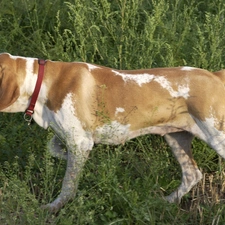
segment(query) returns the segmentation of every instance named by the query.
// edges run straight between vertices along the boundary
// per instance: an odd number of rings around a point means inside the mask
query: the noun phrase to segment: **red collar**
[[[44,68],[46,61],[41,59],[38,59],[39,68],[37,82],[36,80],[36,85],[33,93],[31,99],[30,103],[28,107],[25,112],[24,117],[25,121],[29,122],[28,123],[28,125],[30,125],[34,111],[34,108],[38,97],[42,82],[44,74]]]

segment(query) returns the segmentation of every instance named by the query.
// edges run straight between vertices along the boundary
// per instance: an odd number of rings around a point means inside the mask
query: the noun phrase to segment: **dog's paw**
[[[63,206],[59,203],[57,204],[51,203],[44,205],[41,206],[41,209],[46,210],[51,213],[54,214],[56,214],[62,207]]]
[[[180,203],[180,199],[178,197],[176,192],[174,192],[169,195],[164,197],[164,198],[167,202],[172,203],[179,204]]]

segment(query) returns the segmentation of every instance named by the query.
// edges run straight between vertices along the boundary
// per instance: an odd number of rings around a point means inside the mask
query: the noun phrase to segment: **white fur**
[[[51,112],[52,115],[54,115],[53,120],[50,125],[55,131],[60,136],[65,139],[70,140],[69,144],[79,146],[80,149],[85,150],[91,150],[93,146],[93,140],[92,140],[90,132],[86,131],[83,129],[81,121],[77,118],[76,113],[74,106],[74,101],[72,93],[68,93],[63,102],[61,109],[56,112],[57,113]],[[86,142],[83,142],[83,139],[86,139]]]
[[[189,94],[190,88],[189,90],[188,84],[182,85],[178,85],[178,90],[176,91],[172,88],[171,83],[163,76],[156,76],[154,80],[154,81],[158,82],[161,86],[169,92],[171,96],[176,98],[181,97],[185,98],[186,100],[189,96]]]
[[[181,67],[181,70],[184,71],[191,71],[197,68],[186,66],[183,67]]]
[[[121,124],[120,123],[116,121],[113,121],[109,123],[97,128],[95,131],[94,135],[94,139],[95,143],[99,143],[112,144],[114,145],[119,144],[126,142],[129,138],[129,134],[130,132],[129,128],[130,126],[129,124],[125,125]]]
[[[23,60],[31,59],[29,57],[15,56],[8,53],[5,54],[7,54],[11,57],[10,58],[15,60],[20,59],[25,59]]]
[[[87,63],[85,64],[87,65],[90,72],[95,69],[100,69],[100,67]]]
[[[189,92],[190,90],[188,84],[178,85],[178,90],[176,91],[172,88],[171,83],[163,76],[157,76],[150,74],[145,74],[147,73],[134,75],[130,74],[124,74],[120,72],[113,70],[112,70],[115,74],[121,76],[122,78],[125,82],[129,81],[133,81],[137,83],[140,86],[142,86],[142,84],[148,83],[152,81],[154,81],[158,83],[165,89],[169,92],[171,96],[176,98],[181,97],[185,98],[186,100],[189,96]]]
[[[35,58],[24,57],[18,56],[13,56],[9,54],[10,58],[14,60],[20,59],[24,59],[26,62],[26,66],[25,73],[26,73],[24,82],[20,89],[22,93],[25,92],[31,94],[33,93],[35,86],[37,78],[37,74],[34,73],[33,68],[35,60],[38,60]]]
[[[116,109],[115,115],[116,117],[118,113],[122,113],[126,111],[124,110],[126,109],[119,107],[117,108]]]
[[[213,116],[209,118],[205,118],[205,120],[203,121],[193,117],[196,123],[192,128],[191,131],[194,134],[210,145],[210,146],[216,150],[218,154],[225,158],[225,153],[224,148],[225,150],[225,135],[224,131],[221,131],[216,128],[216,126],[220,124],[219,123]]]
[[[113,70],[111,71],[117,75],[121,76],[122,78],[125,82],[129,81],[133,81],[137,83],[140,86],[142,86],[142,84],[148,83],[152,81],[153,80],[155,76],[150,74],[145,73],[141,74],[133,75],[135,74],[127,74],[123,73]]]
[[[34,90],[36,84],[37,78],[37,73],[34,73],[33,68],[35,59],[33,58],[27,58],[26,61],[26,76],[24,81],[24,85],[22,86],[22,90],[25,90],[27,93],[32,94]]]

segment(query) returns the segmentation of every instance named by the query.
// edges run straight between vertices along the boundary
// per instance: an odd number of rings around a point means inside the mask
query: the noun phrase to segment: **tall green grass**
[[[56,215],[51,215],[39,207],[47,203],[56,197],[60,190],[65,168],[65,162],[52,158],[46,150],[46,143],[52,134],[51,131],[44,131],[34,124],[28,127],[21,114],[16,115],[0,114],[0,224],[20,225],[25,224],[80,224],[158,224],[190,224],[214,225],[225,224],[224,191],[224,162],[206,144],[194,139],[193,146],[194,156],[199,166],[204,173],[204,179],[184,197],[180,205],[170,204],[164,201],[162,196],[168,194],[180,184],[181,171],[167,146],[161,137],[153,136],[146,136],[130,141],[123,146],[109,146],[99,145],[94,148],[86,165],[81,179],[77,196]],[[54,60],[91,62],[120,69],[132,69],[189,65],[211,70],[217,70],[224,68],[225,54],[225,41],[224,37],[225,23],[224,13],[225,3],[221,0],[212,1],[208,0],[177,0],[173,1],[159,0],[70,0],[65,2],[60,0],[31,1],[25,0],[2,0],[0,10],[0,51],[18,55],[47,58]]]

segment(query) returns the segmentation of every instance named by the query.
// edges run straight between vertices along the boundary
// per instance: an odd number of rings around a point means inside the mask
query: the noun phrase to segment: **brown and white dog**
[[[77,189],[79,176],[90,151],[95,143],[119,144],[141,135],[150,134],[164,135],[182,169],[182,182],[178,189],[167,197],[168,202],[178,201],[203,177],[192,157],[191,150],[191,141],[195,135],[214,148],[219,155],[225,158],[225,105],[224,70],[214,73],[204,70],[190,67],[164,68],[137,70],[118,70],[86,63],[74,62],[70,63],[62,62],[46,61],[43,81],[34,111],[33,118],[42,128],[52,127],[56,134],[50,142],[49,146],[54,155],[67,159],[67,167],[60,195],[52,202],[46,206],[52,211],[57,211],[69,200],[74,197]],[[22,112],[27,109],[36,84],[39,65],[37,59],[13,56],[5,53],[0,55],[0,112]],[[66,141],[67,153],[65,154],[61,148],[61,140]]]

